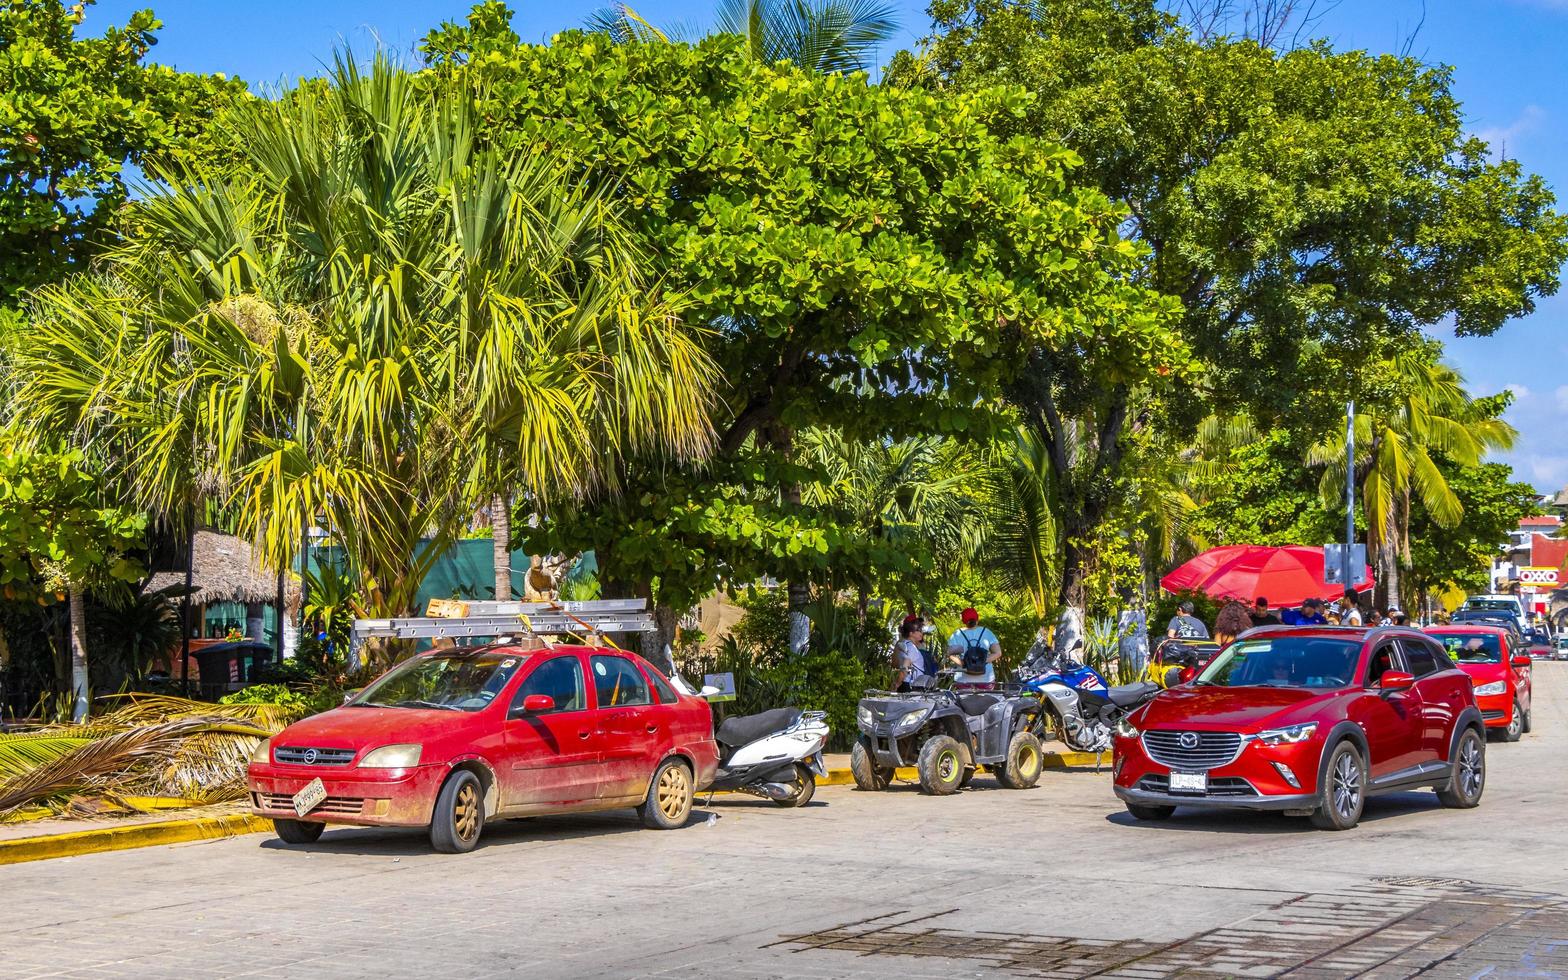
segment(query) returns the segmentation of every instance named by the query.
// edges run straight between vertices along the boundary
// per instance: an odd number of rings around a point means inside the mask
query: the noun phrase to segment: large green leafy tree
[[[107,233],[126,198],[126,164],[203,153],[204,131],[222,107],[244,97],[245,85],[218,75],[194,75],[143,62],[161,25],[149,9],[134,13],[123,27],[111,27],[97,38],[77,35],[93,0],[9,0],[0,11],[0,308],[15,302],[20,292],[82,267],[87,257],[106,244]]]
[[[82,454],[76,451],[29,451],[10,444],[0,444],[0,591],[6,601],[69,601],[73,721],[84,721],[89,711],[89,654],[85,595],[92,588],[138,580],[146,573],[133,554],[141,548],[146,516],[106,502],[100,476],[90,471]]]
[[[921,52],[895,58],[887,83],[946,92],[977,91],[1004,81],[1024,86],[1036,97],[1016,120],[1019,130],[1061,141],[1084,157],[1084,173],[1129,210],[1129,234],[1147,246],[1142,281],[1181,302],[1180,337],[1202,364],[1200,378],[1152,413],[1137,386],[1109,380],[1103,363],[1127,357],[1125,350],[1085,348],[1066,358],[1051,348],[1031,353],[1029,381],[1008,391],[1052,453],[1059,480],[1067,569],[1062,588],[1071,594],[1080,562],[1071,543],[1115,507],[1128,434],[1147,426],[1169,426],[1178,443],[1205,414],[1248,408],[1261,426],[1328,431],[1346,401],[1380,389],[1379,366],[1428,327],[1451,323],[1461,334],[1489,334],[1555,290],[1568,246],[1568,227],[1545,183],[1468,136],[1448,71],[1401,57],[1334,51],[1325,43],[1282,52],[1236,37],[1193,38],[1151,0],[935,0],[930,9],[937,28]]]
[[[860,439],[983,430],[991,398],[1016,367],[1019,345],[1113,344],[1127,350],[1130,373],[1163,342],[1164,308],[1124,279],[1138,253],[1115,232],[1121,213],[1100,194],[1073,181],[1074,155],[1032,138],[1002,136],[1025,106],[1018,93],[1004,89],[940,96],[755,62],[734,37],[709,38],[695,47],[668,43],[614,44],[600,35],[565,33],[549,46],[519,45],[476,16],[467,27],[445,26],[426,42],[437,85],[459,77],[482,94],[489,137],[499,145],[560,147],[589,175],[617,187],[668,284],[683,291],[725,380],[715,418],[720,452],[704,470],[645,460],[622,474],[631,491],[589,512],[556,511],[532,536],[537,548],[598,551],[610,587],[658,588],[661,604],[673,608],[711,591],[722,578],[746,581],[762,571],[797,581],[837,582],[894,555],[839,522],[839,515],[800,506],[796,432],[820,426]]]
[[[133,501],[174,520],[194,498],[218,498],[276,568],[289,561],[305,528],[321,521],[344,547],[370,611],[408,613],[425,573],[479,507],[512,486],[545,501],[582,494],[613,481],[617,454],[658,451],[680,461],[706,452],[712,368],[654,282],[638,274],[646,259],[621,230],[614,203],[547,151],[512,156],[484,148],[473,139],[474,108],[468,92],[427,91],[410,73],[379,57],[367,72],[345,58],[330,78],[236,111],[231,122],[242,157],[232,166],[169,169],[159,187],[136,206],[135,232],[107,257],[110,277],[85,276],[39,292],[32,325],[12,352],[20,382],[10,407],[19,432],[70,434],[102,456]]]
[[[1424,507],[1413,506],[1407,531],[1409,564],[1404,578],[1405,594],[1416,601],[1455,589],[1473,593],[1489,590],[1490,563],[1522,518],[1538,512],[1536,490],[1527,483],[1515,481],[1510,467],[1496,463],[1466,465],[1439,454],[1434,463],[1461,510],[1457,521],[1445,525]]]

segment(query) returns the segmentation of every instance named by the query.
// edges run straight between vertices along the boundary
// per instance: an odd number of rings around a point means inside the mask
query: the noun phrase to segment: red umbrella
[[[1235,598],[1250,605],[1257,596],[1267,597],[1271,608],[1295,606],[1309,598],[1335,598],[1343,595],[1344,587],[1324,582],[1324,552],[1322,547],[1293,546],[1273,547],[1250,545],[1232,545],[1213,548],[1191,559],[1161,579],[1161,586],[1168,591],[1199,590],[1214,598]],[[1369,565],[1366,570],[1366,587],[1373,584]]]

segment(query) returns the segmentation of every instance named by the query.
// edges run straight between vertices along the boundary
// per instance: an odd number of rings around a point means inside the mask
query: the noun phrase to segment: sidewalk
[[[243,801],[226,804],[115,817],[80,819],[48,819],[0,824],[0,865],[74,856],[107,851],[181,843],[271,831],[271,820],[249,814]],[[1098,760],[1090,753],[1046,750],[1044,762],[1048,769],[1110,766],[1109,752]],[[848,753],[826,754],[827,777],[819,780],[821,786],[853,785]],[[896,779],[913,781],[918,778],[914,769],[899,769]]]

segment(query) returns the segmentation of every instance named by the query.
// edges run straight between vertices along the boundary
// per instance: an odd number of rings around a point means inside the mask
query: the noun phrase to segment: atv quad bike
[[[1003,691],[963,692],[941,689],[903,693],[868,691],[858,705],[857,718],[860,734],[851,751],[851,768],[857,787],[862,790],[884,790],[898,767],[915,766],[922,791],[934,795],[949,795],[966,786],[980,765],[988,768],[1004,786],[1018,790],[1033,787],[1040,777],[1045,755],[1039,738],[1029,730],[1040,707],[1037,699]]]

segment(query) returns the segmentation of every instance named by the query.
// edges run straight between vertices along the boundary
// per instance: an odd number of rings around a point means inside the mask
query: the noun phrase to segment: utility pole
[[[1353,573],[1353,547],[1355,535],[1355,493],[1354,402],[1347,402],[1347,451],[1345,538],[1345,548],[1343,554],[1343,584],[1346,591],[1355,587],[1355,579]]]

